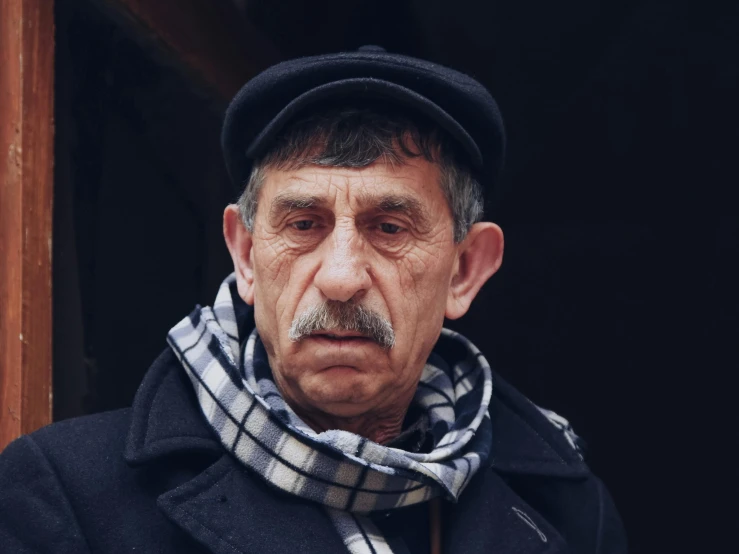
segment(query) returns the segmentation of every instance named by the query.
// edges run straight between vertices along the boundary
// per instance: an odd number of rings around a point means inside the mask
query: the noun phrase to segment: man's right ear
[[[252,235],[246,228],[242,220],[239,208],[236,204],[231,204],[224,210],[223,225],[223,231],[226,244],[232,258],[239,296],[249,305],[254,305],[254,277],[252,253],[253,240]]]

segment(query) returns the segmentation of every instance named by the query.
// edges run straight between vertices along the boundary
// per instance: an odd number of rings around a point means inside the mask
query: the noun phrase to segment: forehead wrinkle
[[[289,184],[287,188],[276,194],[271,201],[268,217],[270,221],[276,221],[295,210],[316,208],[329,210],[342,187],[337,181],[345,178],[348,184],[350,176],[342,175],[336,175],[332,172],[321,173],[306,175],[290,175],[286,180]],[[344,187],[348,192],[349,187]]]

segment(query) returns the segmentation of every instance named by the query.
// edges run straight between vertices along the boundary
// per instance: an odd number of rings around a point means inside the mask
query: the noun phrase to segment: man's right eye
[[[314,221],[310,220],[300,220],[289,224],[295,229],[301,231],[306,231],[311,229],[314,225]]]

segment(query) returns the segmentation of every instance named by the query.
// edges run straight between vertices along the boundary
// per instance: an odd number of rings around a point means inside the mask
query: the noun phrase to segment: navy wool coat
[[[272,489],[225,451],[205,422],[185,372],[168,348],[148,371],[131,408],[59,422],[13,441],[0,456],[0,551],[4,553],[248,553],[322,554],[347,551],[322,507]],[[481,469],[462,494],[459,504],[444,503],[442,519],[444,554],[620,554],[626,552],[625,534],[616,510],[602,482],[594,476],[561,434],[527,399],[495,375],[491,414],[494,436],[493,455],[488,468]],[[404,518],[402,510],[388,517]]]

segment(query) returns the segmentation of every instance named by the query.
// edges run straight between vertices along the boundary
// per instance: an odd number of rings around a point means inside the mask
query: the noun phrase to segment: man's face
[[[268,353],[275,379],[287,401],[302,408],[343,417],[386,412],[399,403],[406,404],[413,395],[423,367],[442,327],[451,280],[458,258],[451,213],[439,184],[438,166],[421,159],[413,159],[395,168],[380,162],[361,169],[309,166],[290,171],[268,170],[259,198],[249,256],[254,279],[246,300],[253,301],[257,327]],[[308,310],[328,301],[359,304],[388,320],[396,336],[393,348],[384,348],[374,340],[327,331],[292,342],[288,336],[293,322]]]

